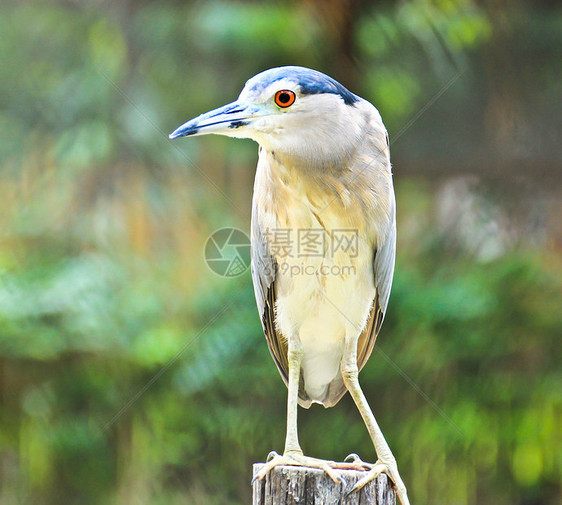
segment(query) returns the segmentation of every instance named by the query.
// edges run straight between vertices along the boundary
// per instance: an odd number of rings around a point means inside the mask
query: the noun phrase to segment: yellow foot
[[[393,458],[387,462],[379,460],[374,464],[364,463],[355,453],[346,458],[346,461],[351,460],[355,464],[370,468],[366,475],[358,481],[348,494],[348,496],[363,487],[369,482],[377,478],[380,473],[385,473],[393,482],[396,489],[398,499],[402,505],[410,505],[406,488],[399,474],[396,462]]]
[[[335,483],[341,483],[346,484],[344,478],[335,471],[334,468],[339,466],[334,462],[305,456],[300,452],[287,452],[282,455],[280,455],[273,451],[268,456],[266,464],[262,468],[253,478],[252,483],[265,477],[274,467],[279,466],[288,465],[301,466],[320,469],[324,470]]]

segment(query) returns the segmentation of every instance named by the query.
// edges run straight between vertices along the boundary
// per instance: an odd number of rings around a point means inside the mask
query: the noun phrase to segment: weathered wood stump
[[[337,485],[323,470],[296,466],[280,466],[274,468],[264,479],[253,484],[253,505],[396,505],[396,499],[395,492],[389,479],[385,474],[379,475],[377,479],[367,484],[360,490],[348,495],[356,482],[365,475],[365,471],[349,470],[337,470],[346,481]],[[262,467],[264,463],[255,463],[252,468],[255,476]]]

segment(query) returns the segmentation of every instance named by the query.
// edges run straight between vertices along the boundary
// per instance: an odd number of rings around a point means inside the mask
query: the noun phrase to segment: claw
[[[354,462],[352,463],[362,462],[361,458],[355,453],[350,453],[344,460],[344,462]]]
[[[274,458],[279,456],[279,454],[275,451],[271,451],[268,455],[266,459],[266,462],[268,462],[274,459]]]

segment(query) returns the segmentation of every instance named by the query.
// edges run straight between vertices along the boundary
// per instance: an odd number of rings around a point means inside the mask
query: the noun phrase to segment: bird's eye
[[[290,90],[279,90],[275,95],[274,100],[277,106],[282,108],[286,108],[290,106],[295,102],[296,96],[294,92]]]

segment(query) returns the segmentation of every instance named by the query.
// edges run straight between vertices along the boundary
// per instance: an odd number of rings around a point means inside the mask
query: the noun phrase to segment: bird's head
[[[302,67],[288,66],[270,69],[256,75],[247,82],[236,101],[201,115],[183,124],[170,135],[170,140],[182,137],[209,134],[217,134],[240,138],[251,138],[267,150],[277,152],[307,161],[324,162],[345,158],[361,139],[361,134],[364,129],[365,116],[359,109],[358,104],[365,101],[349,91],[334,79],[320,72]]]

